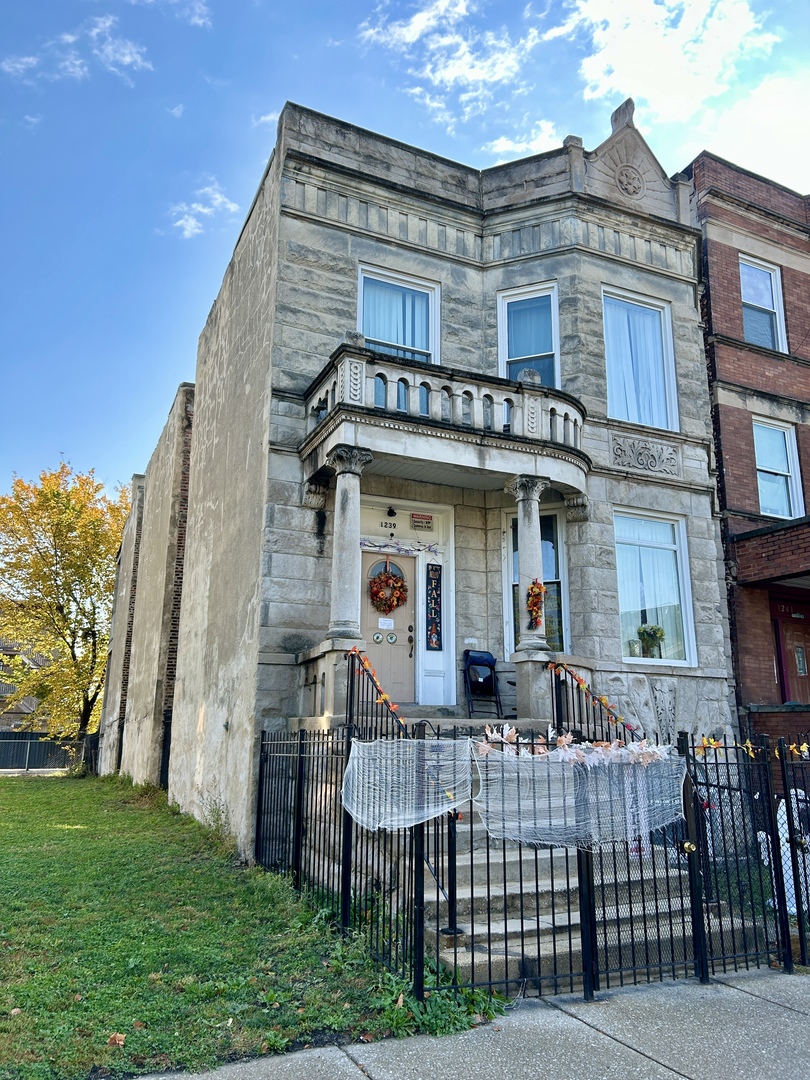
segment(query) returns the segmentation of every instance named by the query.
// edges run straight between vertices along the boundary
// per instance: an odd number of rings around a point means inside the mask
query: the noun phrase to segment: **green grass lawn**
[[[468,998],[418,1004],[400,995],[404,988],[373,965],[360,943],[343,939],[278,876],[238,866],[225,846],[194,820],[170,811],[162,793],[136,788],[117,778],[0,778],[0,1079],[13,1080],[74,1080],[204,1066],[304,1046],[424,1030],[458,1030],[475,1022],[483,1003]]]

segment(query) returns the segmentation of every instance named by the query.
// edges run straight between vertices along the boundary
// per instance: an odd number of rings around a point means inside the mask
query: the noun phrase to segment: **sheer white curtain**
[[[604,308],[609,414],[613,417],[665,429],[671,427],[668,412],[664,360],[661,311],[607,296],[604,299]]]
[[[662,659],[685,660],[685,646],[675,527],[672,523],[617,514],[615,520],[618,577],[623,655],[629,655],[628,643],[637,638],[637,627],[643,623],[659,625],[663,628],[665,636],[661,644]]]
[[[429,298],[427,293],[400,285],[368,277],[363,279],[363,334],[373,340],[429,353]]]

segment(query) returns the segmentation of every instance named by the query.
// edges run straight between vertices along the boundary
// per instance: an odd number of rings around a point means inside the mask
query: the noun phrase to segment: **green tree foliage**
[[[76,475],[65,462],[56,471],[42,471],[38,483],[29,483],[15,476],[10,495],[0,497],[0,639],[13,646],[16,655],[2,661],[9,672],[3,676],[15,686],[15,692],[3,702],[5,709],[28,697],[37,701],[31,720],[45,721],[52,736],[77,739],[98,728],[107,655],[118,550],[129,505],[127,493],[120,489],[115,500],[107,498],[92,472]]]

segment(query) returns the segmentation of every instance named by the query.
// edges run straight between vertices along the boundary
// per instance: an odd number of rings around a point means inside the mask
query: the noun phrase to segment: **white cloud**
[[[181,103],[176,106],[172,108],[167,108],[166,111],[176,119],[180,119],[184,112],[184,104]]]
[[[115,31],[118,21],[115,16],[109,15],[93,18],[86,33],[92,44],[91,51],[106,69],[130,81],[125,69],[135,70],[152,70],[152,65],[145,57],[145,49],[127,39],[115,36]]]
[[[272,124],[276,122],[280,115],[278,111],[273,111],[261,116],[252,118],[252,126],[254,127],[266,124]]]
[[[490,29],[471,22],[478,10],[472,0],[428,0],[408,18],[390,21],[384,9],[377,9],[375,24],[368,20],[360,26],[359,36],[365,44],[384,47],[404,55],[409,66],[409,73],[416,83],[405,90],[427,108],[434,119],[452,133],[457,122],[465,122],[491,109],[499,91],[508,91],[510,97],[527,90],[522,75],[529,59],[543,39],[538,27],[529,27],[523,35],[515,38],[506,27]]]
[[[704,110],[673,140],[668,151],[673,168],[681,169],[703,149],[804,194],[810,189],[810,144],[796,132],[796,105],[810,100],[810,70],[770,75],[731,105]]]
[[[171,207],[169,213],[174,219],[172,223],[173,228],[179,229],[183,239],[189,239],[205,231],[203,222],[212,218],[219,213],[234,214],[240,210],[239,205],[227,198],[215,178],[211,178],[209,183],[194,192],[194,201],[187,203],[180,203]]]
[[[763,29],[761,18],[755,14],[748,0],[622,0],[577,0],[567,21],[543,33],[545,42],[564,37],[590,37],[591,51],[579,65],[586,99],[634,97],[646,117],[654,121],[687,121],[710,101],[736,85],[742,64],[751,59],[766,57],[779,39]]]
[[[155,5],[160,6],[166,5],[175,8],[178,17],[183,18],[193,25],[207,28],[211,26],[211,12],[205,0],[128,0],[131,4],[136,5],[151,6]]]
[[[465,0],[432,0],[408,19],[389,22],[383,13],[378,26],[372,26],[368,20],[360,26],[360,38],[368,43],[383,45],[388,48],[401,49],[413,44],[437,30],[444,30],[455,25],[475,9]]]
[[[558,134],[553,123],[547,120],[541,120],[530,127],[527,135],[514,137],[502,136],[484,145],[482,150],[496,155],[510,157],[517,155],[535,155],[559,147],[562,143],[562,139]],[[530,120],[524,116],[523,126],[528,127]]]
[[[36,128],[43,120],[42,114],[36,114],[32,115],[26,114],[23,119],[23,122],[30,128]]]
[[[91,64],[95,60],[106,70],[119,76],[132,86],[129,73],[142,70],[152,70],[152,63],[147,59],[144,47],[117,34],[118,20],[113,14],[90,18],[76,30],[63,32],[45,42],[38,56],[6,57],[0,64],[0,70],[12,76],[53,81],[65,79],[81,80],[89,77]]]
[[[89,76],[88,66],[86,62],[75,50],[71,50],[57,61],[55,74],[50,74],[48,77],[52,79],[67,78],[71,78],[79,80]]]
[[[0,62],[0,70],[12,76],[17,77],[22,76],[30,72],[39,65],[40,59],[35,56],[9,56]]]

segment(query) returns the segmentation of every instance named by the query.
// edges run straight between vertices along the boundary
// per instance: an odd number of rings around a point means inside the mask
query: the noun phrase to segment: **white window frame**
[[[430,356],[424,362],[435,364],[440,364],[440,312],[441,288],[440,284],[398,272],[361,263],[358,273],[357,332],[363,334],[363,312],[364,280],[368,278],[426,293],[428,297],[428,307],[429,329],[428,340]],[[398,346],[394,343],[390,343],[391,347],[409,348],[406,346]],[[391,358],[396,361],[396,357]]]
[[[606,384],[608,380],[607,329],[605,321],[605,299],[608,298],[659,312],[661,324],[664,386],[668,425],[660,430],[680,431],[680,429],[671,306],[667,301],[615,287],[603,285],[602,290],[603,331],[605,347],[605,362]],[[611,412],[610,400],[608,396],[608,417],[621,423],[631,423],[637,426],[651,426],[615,416]]]
[[[624,655],[620,632],[620,650],[623,663],[632,664],[655,665],[669,667],[695,667],[697,663],[697,653],[694,621],[690,563],[687,544],[686,518],[641,508],[616,505],[613,509],[614,517],[614,550],[620,542],[616,537],[615,520],[616,515],[633,517],[645,520],[666,522],[675,526],[675,546],[676,564],[681,592],[681,611],[685,658],[681,660],[645,657],[632,657]],[[619,594],[618,569],[617,564],[617,599],[619,603],[619,620],[621,620],[621,598]]]
[[[774,351],[787,352],[786,328],[784,316],[784,307],[781,284],[781,272],[778,266],[767,263],[743,253],[739,253],[739,260],[740,268],[744,264],[769,274],[771,278],[775,309],[768,309],[744,300],[742,285],[742,278],[740,274],[740,296],[742,309],[746,306],[764,311],[771,311],[775,314],[776,330],[776,343]],[[743,340],[749,341],[745,336],[745,330],[743,324]],[[764,347],[755,342],[747,342],[758,347]]]
[[[787,475],[788,481],[788,492],[791,504],[791,513],[788,517],[772,514],[762,510],[760,505],[760,513],[765,516],[781,520],[790,520],[804,516],[805,512],[795,428],[792,424],[782,422],[769,418],[753,415],[752,420],[752,428],[758,425],[762,427],[769,427],[783,432],[786,436],[785,440],[789,471]],[[786,475],[771,468],[764,468],[756,459],[756,443],[755,446],[755,457],[757,480],[760,472],[765,472],[774,475]]]
[[[561,380],[560,365],[558,298],[557,284],[553,280],[509,289],[497,293],[498,348],[499,368],[499,375],[504,378],[508,378],[508,326],[507,313],[508,305],[513,302],[547,295],[551,297],[552,342],[554,358],[554,387],[559,389]]]
[[[517,511],[505,509],[502,513],[502,561],[504,655],[507,659],[515,650],[513,615],[513,585],[511,569],[512,552],[511,547],[512,522],[517,519]],[[541,516],[554,516],[556,520],[559,578],[560,582],[563,652],[569,651],[569,600],[567,550],[565,530],[566,524],[566,514],[560,509],[548,510],[543,506],[540,511]]]

